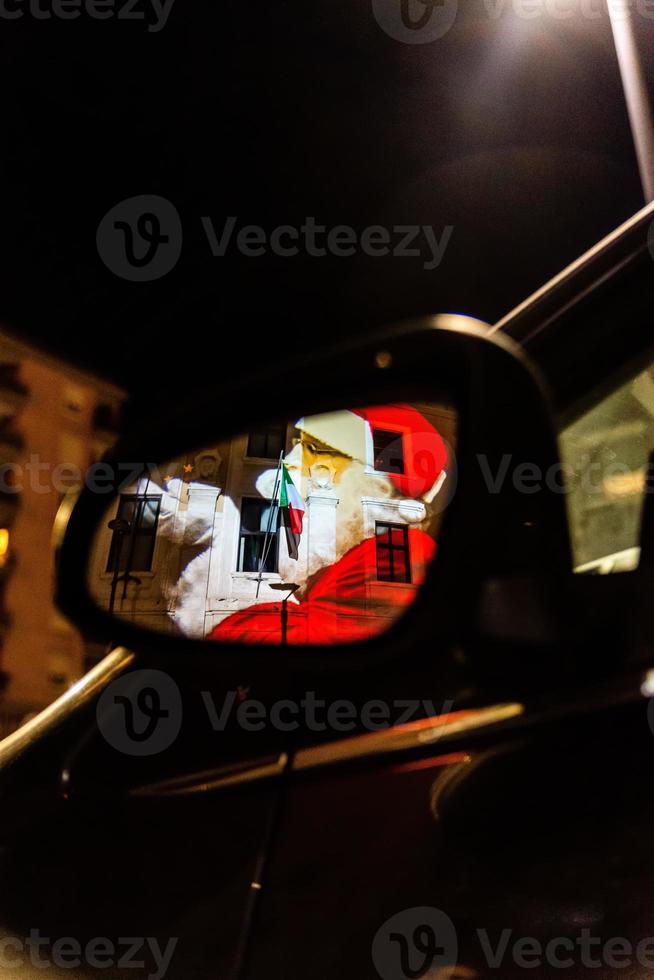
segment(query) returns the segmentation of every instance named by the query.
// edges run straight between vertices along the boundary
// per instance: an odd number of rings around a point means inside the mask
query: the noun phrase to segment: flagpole
[[[271,500],[272,505],[269,512],[268,522],[261,556],[259,560],[259,568],[258,572],[256,593],[255,598],[258,598],[262,579],[263,568],[266,560],[270,544],[270,535],[275,508],[278,508],[278,489],[281,472],[282,463],[284,458],[284,450],[281,450],[276,472],[273,492]]]

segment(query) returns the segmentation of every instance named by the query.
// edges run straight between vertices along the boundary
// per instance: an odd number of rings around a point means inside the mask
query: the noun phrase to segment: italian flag
[[[305,505],[285,465],[282,461],[279,495],[279,505],[282,525],[285,527],[288,553],[292,559],[297,560],[299,543],[302,529]]]

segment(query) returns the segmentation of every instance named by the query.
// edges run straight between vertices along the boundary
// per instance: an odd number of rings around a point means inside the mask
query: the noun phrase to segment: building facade
[[[87,466],[101,457],[117,436],[124,393],[116,387],[70,367],[0,333],[0,658],[3,686],[0,702],[0,734],[13,730],[25,716],[42,709],[84,673],[89,652],[76,630],[58,613],[53,604],[54,585],[53,526],[61,502],[67,491],[77,486]]]
[[[148,628],[198,638],[243,639],[255,642],[338,642],[375,635],[387,628],[412,599],[433,554],[438,525],[450,483],[455,479],[455,414],[447,406],[397,406],[337,412],[286,423],[266,425],[145,473],[112,504],[97,536],[89,572],[91,589],[100,606]],[[295,557],[291,554],[278,497],[281,457],[305,509]]]

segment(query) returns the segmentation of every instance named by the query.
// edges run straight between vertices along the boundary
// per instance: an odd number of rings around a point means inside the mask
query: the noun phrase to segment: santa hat
[[[401,495],[410,498],[431,498],[439,488],[445,476],[448,454],[445,442],[434,426],[420,411],[406,404],[392,404],[308,417],[298,420],[297,427],[323,444],[364,463],[368,455],[368,447],[374,444],[373,429],[397,434],[403,464],[401,473],[389,472],[385,474]]]

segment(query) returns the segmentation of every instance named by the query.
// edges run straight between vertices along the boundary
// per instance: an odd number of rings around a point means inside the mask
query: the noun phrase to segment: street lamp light
[[[617,4],[615,0],[607,0],[608,10],[622,83],[638,164],[642,187],[646,203],[654,200],[654,131],[648,93],[638,50],[631,10],[627,4]]]
[[[287,630],[288,616],[287,603],[289,598],[300,588],[299,584],[293,583],[276,582],[268,584],[270,588],[277,591],[286,591],[289,593],[282,599],[281,616],[281,645],[287,645]]]

